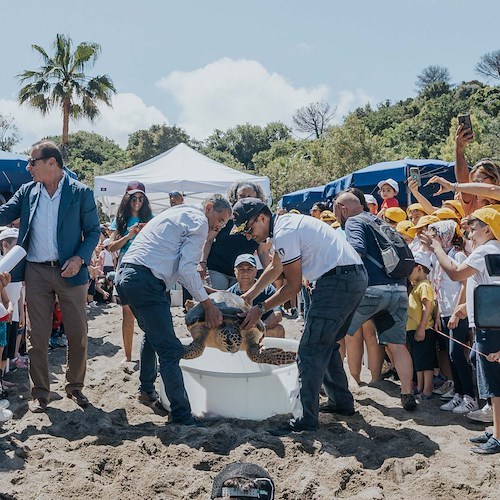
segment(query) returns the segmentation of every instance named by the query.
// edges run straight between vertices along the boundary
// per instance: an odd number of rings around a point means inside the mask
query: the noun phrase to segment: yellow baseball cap
[[[301,215],[301,212],[299,210],[295,209],[291,209],[288,213],[298,214]]]
[[[462,219],[465,215],[464,209],[460,201],[458,200],[453,199],[451,200],[446,200],[442,202],[442,207],[446,207],[446,205],[448,205],[452,207],[459,213]]]
[[[498,240],[500,240],[500,213],[497,209],[489,207],[484,207],[473,212],[470,216],[470,218],[476,218],[489,226],[494,236]]]
[[[394,222],[398,223],[402,221],[406,220],[407,217],[405,211],[398,207],[392,207],[386,209],[383,214],[386,218]]]
[[[423,228],[435,222],[439,222],[440,219],[436,216],[432,215],[428,215],[421,217],[417,224],[407,230],[409,235],[412,237],[415,237],[418,229]]]
[[[325,210],[321,212],[320,216],[320,220],[326,222],[332,222],[337,221],[337,220],[334,213],[328,210]]]
[[[409,229],[414,226],[413,225],[409,220],[406,220],[399,222],[396,227],[396,231],[400,234],[404,235],[410,238],[411,238],[415,237],[413,236],[408,233],[408,229]]]
[[[428,213],[423,207],[420,203],[414,203],[408,206],[406,211],[408,215],[409,215],[412,210],[419,210],[427,214]]]
[[[329,225],[331,226],[331,227],[335,229],[339,228],[341,226],[339,222],[338,221],[337,219],[336,221],[335,221]]]
[[[451,219],[460,222],[460,219],[456,212],[450,208],[444,207],[441,208],[436,210],[432,215],[436,216],[441,220],[449,220]]]

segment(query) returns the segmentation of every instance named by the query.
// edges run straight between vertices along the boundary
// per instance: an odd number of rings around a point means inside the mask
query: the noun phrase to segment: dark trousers
[[[348,382],[340,355],[338,342],[346,335],[355,311],[364,296],[368,280],[365,269],[351,269],[336,275],[324,276],[317,280],[316,287],[312,290],[310,305],[298,351],[299,390],[302,415],[297,417],[296,421],[305,427],[316,428],[318,424],[319,402],[319,395],[322,383],[328,396],[330,403],[341,409],[353,409],[353,397],[348,388]]]
[[[173,422],[181,422],[191,418],[191,408],[185,388],[179,362],[184,352],[184,348],[175,334],[170,308],[170,295],[164,282],[155,277],[148,268],[141,266],[132,266],[128,264],[122,264],[118,271],[115,282],[122,304],[130,305],[132,311],[144,333],[141,349],[140,368],[140,390],[149,393],[153,393],[157,372],[157,366],[156,355],[158,355],[160,366],[160,372],[171,407],[172,418]]]

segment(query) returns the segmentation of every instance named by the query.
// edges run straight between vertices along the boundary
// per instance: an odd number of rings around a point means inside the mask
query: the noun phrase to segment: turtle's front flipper
[[[181,357],[184,359],[193,359],[198,357],[202,355],[206,346],[206,342],[209,332],[208,328],[198,323],[197,323],[188,328],[193,338],[193,342],[191,344],[184,346],[184,355]]]
[[[264,348],[257,344],[249,345],[246,351],[249,358],[256,363],[265,363],[275,365],[289,364],[294,362],[296,358],[296,353],[294,352],[285,351],[279,348]]]

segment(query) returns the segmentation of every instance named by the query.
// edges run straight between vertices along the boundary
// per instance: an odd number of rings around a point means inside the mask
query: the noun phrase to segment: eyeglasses
[[[130,198],[132,202],[137,202],[135,201],[144,202],[144,197],[142,196],[133,196]]]
[[[30,158],[29,157],[28,162],[31,167],[34,167],[37,161],[41,160],[45,160],[51,158],[49,157],[40,157],[38,158]]]
[[[253,233],[253,227],[257,219],[257,216],[250,224],[250,220],[243,231],[244,236],[245,235],[252,235]]]

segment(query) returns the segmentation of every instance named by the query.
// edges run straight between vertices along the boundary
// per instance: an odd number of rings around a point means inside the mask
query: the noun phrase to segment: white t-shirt
[[[469,326],[474,327],[474,291],[477,286],[483,284],[496,284],[500,285],[500,277],[491,277],[486,270],[485,255],[492,254],[500,254],[500,241],[496,240],[491,240],[477,248],[465,259],[464,263],[469,266],[477,270],[477,273],[467,279],[466,297],[467,305],[467,310],[469,322]]]
[[[301,259],[303,277],[310,281],[314,281],[335,267],[347,265],[362,264],[362,259],[350,244],[328,224],[313,217],[295,214],[285,214],[278,217],[275,221],[272,240],[276,251],[280,258],[283,265],[289,264]]]
[[[433,270],[433,275],[432,280],[434,289],[439,306],[440,316],[443,317],[448,317],[452,315],[455,309],[460,293],[461,285],[461,281],[453,281],[442,269],[434,254],[432,254]],[[448,255],[449,258],[458,265],[462,264],[467,258],[464,253],[452,248]]]

